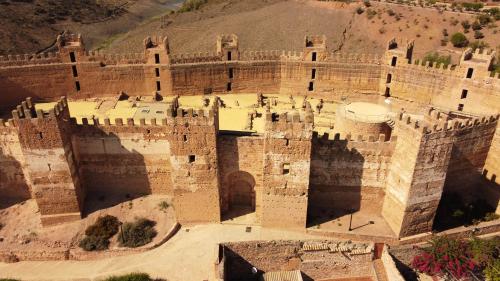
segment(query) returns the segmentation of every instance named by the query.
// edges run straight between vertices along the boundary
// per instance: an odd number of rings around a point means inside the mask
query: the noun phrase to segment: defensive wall
[[[182,223],[218,222],[235,204],[249,205],[256,213],[257,223],[266,226],[293,228],[305,228],[308,214],[322,209],[347,212],[364,209],[383,216],[399,238],[431,230],[436,210],[444,191],[457,192],[470,199],[498,193],[498,160],[495,154],[499,145],[497,128],[500,86],[498,77],[490,77],[486,66],[494,59],[494,53],[465,53],[460,66],[450,69],[410,64],[413,43],[391,41],[385,57],[328,54],[323,37],[306,37],[304,53],[280,52],[240,52],[236,36],[219,36],[216,55],[170,56],[167,39],[146,39],[144,55],[109,55],[85,51],[81,37],[66,35],[58,38],[59,52],[55,54],[1,58],[0,63],[0,105],[15,108],[8,120],[0,119],[0,185],[2,200],[20,201],[29,198],[36,198],[45,225],[78,219],[84,213],[86,197],[112,195],[123,199],[153,193],[173,195],[177,219]],[[388,135],[336,135],[332,138],[314,133],[314,115],[307,103],[303,113],[265,113],[265,133],[257,135],[231,134],[218,129],[219,99],[200,110],[180,107],[174,102],[162,118],[149,120],[119,119],[84,119],[80,125],[69,114],[67,98],[55,98],[65,94],[71,99],[108,96],[117,96],[120,91],[130,95],[189,95],[255,92],[314,96],[330,100],[374,100],[390,98],[396,108],[403,107],[405,111],[424,115],[420,121],[402,113],[397,116],[394,127]],[[457,91],[445,85],[467,86],[466,104],[459,110],[452,105]],[[34,110],[33,102],[59,100],[51,111]],[[422,86],[411,86],[427,74],[434,83],[422,78]],[[488,196],[490,205],[499,206],[494,196]],[[437,105],[429,111],[429,104]]]
[[[58,37],[59,52],[25,55],[11,55],[0,58],[0,105],[7,107],[15,106],[28,96],[36,100],[55,100],[62,95],[72,99],[80,99],[88,97],[114,96],[122,91],[131,96],[160,94],[164,96],[262,92],[312,96],[329,100],[376,100],[382,96],[390,96],[396,109],[403,108],[407,111],[419,111],[430,104],[450,110],[459,110],[474,114],[496,114],[500,106],[500,78],[490,72],[491,63],[495,58],[495,52],[466,50],[457,66],[422,65],[412,57],[413,41],[390,41],[385,55],[339,53],[329,51],[322,36],[306,36],[303,52],[279,51],[253,51],[241,50],[236,35],[222,35],[217,38],[217,48],[214,53],[170,54],[168,38],[148,38],[144,40],[144,52],[137,54],[106,54],[100,51],[86,51],[81,36],[66,34]]]

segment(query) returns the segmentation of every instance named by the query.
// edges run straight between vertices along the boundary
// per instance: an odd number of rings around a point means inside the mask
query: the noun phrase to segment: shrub
[[[80,247],[86,251],[97,251],[104,250],[108,249],[110,243],[108,238],[92,236],[85,236],[79,243],[79,247]]]
[[[445,236],[440,237],[436,237],[431,240],[431,247],[427,249],[424,249],[422,253],[414,257],[412,263],[412,267],[421,272],[431,275],[436,275],[442,272],[448,272],[455,278],[460,279],[468,276],[470,271],[474,270],[477,266],[473,259],[468,246],[465,241],[449,239]]]
[[[107,239],[111,237],[117,233],[120,224],[119,220],[115,217],[114,216],[106,215],[107,216],[99,217],[97,220],[94,224],[90,226],[86,229],[85,234],[88,236],[103,237]]]
[[[185,0],[181,7],[181,8],[177,11],[181,13],[186,12],[198,10],[202,5],[207,3],[207,0]]]
[[[365,10],[361,7],[359,7],[356,9],[356,13],[358,14],[362,14],[364,11]]]
[[[371,7],[371,4],[369,0],[364,0],[363,3],[366,7]]]
[[[477,30],[474,32],[474,38],[476,39],[480,39],[484,38],[484,35],[481,31]]]
[[[395,13],[392,9],[388,9],[390,10],[387,10],[388,15],[390,16],[394,16],[395,14]]]
[[[471,11],[478,11],[484,7],[484,4],[482,3],[462,3],[462,7],[466,9],[464,10]]]
[[[441,56],[436,52],[432,53],[427,53],[423,59],[422,63],[425,65],[427,61],[431,62],[432,65],[440,65],[442,64],[446,66],[450,64],[451,62],[451,57],[450,55],[446,56]]]
[[[152,241],[152,239],[158,234],[154,228],[156,224],[155,222],[144,218],[140,218],[133,222],[128,222],[123,224],[123,232],[119,233],[118,240],[121,246],[130,247],[137,247],[142,246]]]
[[[367,17],[368,19],[372,19],[376,14],[377,16],[377,12],[376,11],[371,9],[367,9]]]
[[[477,21],[476,21],[472,23],[472,29],[476,31],[477,30],[483,29],[482,28],[481,24]]]
[[[471,26],[468,20],[465,20],[461,22],[461,24],[464,29],[464,30],[468,30]]]
[[[159,209],[162,211],[166,211],[170,206],[168,202],[166,201],[161,201],[158,205]]]
[[[450,40],[454,47],[463,47],[467,46],[468,42],[468,41],[465,35],[459,32],[452,34],[451,40]]]
[[[484,49],[489,47],[489,46],[486,42],[482,41],[475,41],[471,43],[470,42],[469,46],[474,52],[477,49]]]
[[[485,25],[486,25],[491,22],[491,19],[489,15],[487,14],[482,14],[478,16],[477,19],[480,24],[484,26]]]
[[[132,274],[128,274],[119,276],[113,276],[105,279],[104,281],[153,281],[148,274],[144,273],[130,273]]]
[[[109,239],[118,232],[118,230],[120,223],[118,219],[114,216],[106,215],[98,218],[94,224],[88,227],[85,231],[86,236],[79,242],[79,246],[83,249],[87,251],[103,250],[108,249],[110,243]]]

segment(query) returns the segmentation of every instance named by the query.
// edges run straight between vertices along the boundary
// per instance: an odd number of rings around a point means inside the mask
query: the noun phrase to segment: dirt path
[[[183,228],[167,243],[156,249],[144,253],[92,261],[44,261],[22,262],[11,264],[0,263],[0,278],[15,278],[23,280],[35,280],[39,281],[48,280],[54,281],[59,280],[99,280],[106,276],[134,272],[146,272],[156,278],[165,278],[171,281],[190,281],[213,280],[213,263],[215,259],[215,245],[220,242],[227,241],[290,239],[317,239],[317,237],[298,232],[293,232],[282,230],[264,229],[254,225],[250,233],[245,232],[245,225],[212,224],[210,225],[200,225],[187,229]]]

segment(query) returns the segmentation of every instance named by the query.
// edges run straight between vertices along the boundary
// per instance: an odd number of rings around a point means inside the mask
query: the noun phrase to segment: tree
[[[463,33],[457,32],[452,35],[451,40],[450,40],[454,47],[461,48],[467,46],[468,42],[467,38],[466,37]]]

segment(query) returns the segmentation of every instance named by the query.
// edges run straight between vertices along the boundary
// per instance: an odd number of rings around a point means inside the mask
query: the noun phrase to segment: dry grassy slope
[[[0,55],[30,53],[36,52],[50,45],[58,33],[64,30],[83,33],[88,44],[91,48],[100,44],[108,38],[127,31],[142,23],[150,18],[166,12],[178,5],[183,0],[75,0],[69,1],[39,0],[0,0]],[[125,12],[116,9],[116,7],[126,7]]]
[[[220,33],[235,33],[239,36],[241,48],[252,50],[273,50],[277,49],[292,50],[301,50],[305,34],[323,34],[327,35],[329,50],[337,50],[370,53],[382,53],[388,40],[394,36],[415,39],[416,43],[415,57],[421,57],[427,52],[436,50],[451,54],[456,58],[460,51],[449,44],[445,47],[441,47],[442,31],[445,27],[449,34],[463,29],[460,24],[453,26],[451,23],[454,17],[460,21],[467,19],[472,22],[474,18],[473,15],[447,12],[440,14],[437,10],[373,2],[371,9],[377,11],[377,15],[369,20],[366,12],[360,15],[355,13],[356,7],[363,6],[359,3],[347,4],[335,2],[324,2],[301,0],[268,0],[220,0],[215,3],[207,5],[198,11],[170,16],[171,24],[161,30],[159,20],[140,26],[114,41],[108,48],[108,52],[142,52],[142,39],[149,35],[169,35],[172,53],[183,53],[215,51],[215,36]],[[500,33],[492,34],[497,28],[482,30],[486,36],[483,40],[496,48],[500,41]],[[390,9],[403,17],[398,21],[386,11]],[[472,32],[466,35],[473,41]],[[381,28],[385,29],[384,33],[380,33]]]

